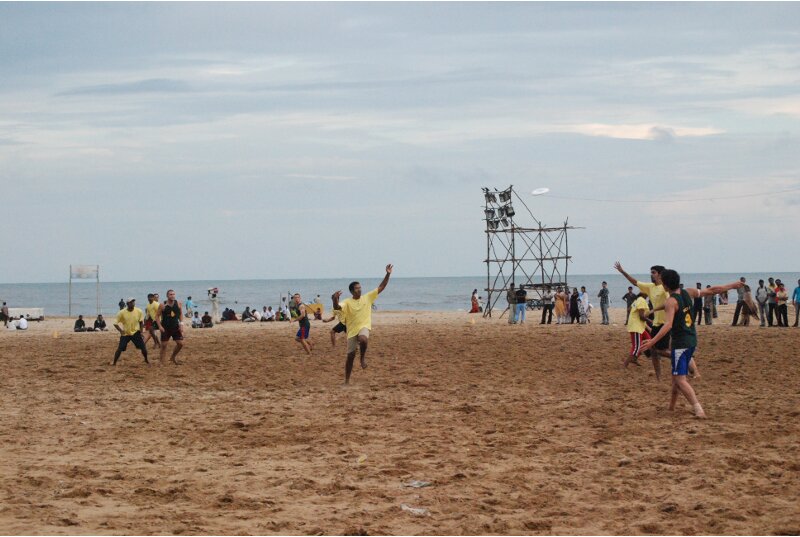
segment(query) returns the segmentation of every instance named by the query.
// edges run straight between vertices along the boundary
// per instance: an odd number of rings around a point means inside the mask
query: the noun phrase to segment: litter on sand
[[[427,481],[413,480],[403,484],[406,487],[417,488],[421,488],[428,487],[432,485],[432,483]]]
[[[424,516],[428,515],[428,510],[424,508],[418,508],[412,507],[406,504],[401,504],[401,509],[410,513],[416,516]]]

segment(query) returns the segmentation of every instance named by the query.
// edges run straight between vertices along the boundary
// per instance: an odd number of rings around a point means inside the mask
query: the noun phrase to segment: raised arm
[[[727,291],[743,287],[745,284],[739,280],[728,284],[709,287],[701,290],[693,288],[687,289],[691,297],[702,297],[719,294],[723,293]]]
[[[342,291],[340,290],[336,292],[331,296],[334,310],[340,310],[342,309],[339,302],[340,297],[342,293]]]
[[[384,278],[380,284],[378,288],[378,293],[380,294],[386,287],[393,269],[393,265],[389,263],[386,267],[386,273]]]
[[[638,281],[625,271],[619,261],[618,261],[614,263],[614,268],[620,272],[632,285],[637,286],[638,286]]]

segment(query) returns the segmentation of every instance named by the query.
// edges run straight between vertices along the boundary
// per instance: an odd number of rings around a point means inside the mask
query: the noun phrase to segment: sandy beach
[[[726,306],[713,327],[700,326],[698,359],[703,377],[692,382],[710,419],[695,420],[683,399],[676,412],[668,412],[669,372],[657,383],[649,364],[623,371],[618,366],[630,346],[620,310],[612,310],[612,327],[595,324],[584,326],[540,326],[535,313],[521,327],[462,313],[375,313],[367,371],[355,370],[351,388],[343,388],[344,340],[331,350],[327,324],[312,323],[313,356],[306,357],[293,339],[295,323],[229,323],[207,330],[188,330],[182,366],[160,365],[147,369],[132,344],[116,368],[109,367],[118,339],[116,332],[71,334],[72,319],[34,322],[26,333],[0,331],[3,372],[0,384],[0,533],[16,534],[799,534],[800,526],[800,374],[797,365],[800,329],[729,327],[733,306]],[[422,489],[406,486],[413,480],[431,483]]]

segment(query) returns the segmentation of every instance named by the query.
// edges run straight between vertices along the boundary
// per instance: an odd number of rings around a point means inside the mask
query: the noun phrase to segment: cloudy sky
[[[0,256],[0,282],[64,281],[68,264],[99,263],[105,280],[164,280],[364,276],[380,273],[385,262],[394,262],[399,276],[479,275],[484,272],[485,242],[481,187],[516,185],[540,221],[584,226],[570,237],[573,273],[607,273],[618,257],[633,271],[643,272],[655,262],[694,272],[787,271],[799,269],[800,183],[800,3],[654,3],[373,4],[299,3],[194,4],[0,3],[0,210],[5,223]],[[552,195],[533,198],[526,194],[538,187],[550,187]]]

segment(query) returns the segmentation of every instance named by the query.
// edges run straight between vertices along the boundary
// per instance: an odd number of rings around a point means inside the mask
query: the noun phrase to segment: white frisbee
[[[530,193],[534,196],[539,196],[545,194],[549,192],[549,188],[544,187],[546,188],[537,188]]]

